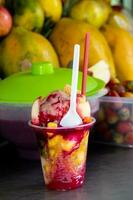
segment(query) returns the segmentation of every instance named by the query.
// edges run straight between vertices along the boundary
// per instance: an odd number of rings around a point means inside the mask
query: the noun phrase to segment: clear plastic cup
[[[39,148],[44,179],[46,185],[49,189],[62,190],[68,190],[76,188],[81,186],[84,182],[86,167],[86,160],[88,140],[89,133],[90,129],[93,125],[96,119],[92,118],[92,122],[87,124],[85,124],[75,127],[66,128],[62,127],[52,128],[35,126],[30,123],[29,124],[35,131]]]

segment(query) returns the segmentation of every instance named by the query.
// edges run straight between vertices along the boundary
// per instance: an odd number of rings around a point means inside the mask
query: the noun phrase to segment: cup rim
[[[53,127],[46,127],[35,125],[31,123],[31,120],[28,121],[28,125],[33,128],[35,129],[47,131],[52,131],[59,130],[57,131],[67,130],[65,129],[69,130],[73,130],[74,129],[79,130],[83,128],[87,128],[85,129],[92,127],[92,126],[96,121],[97,120],[93,117],[90,118],[92,118],[92,122],[84,124],[79,125],[77,126],[63,127],[59,127],[53,128],[55,127],[51,128]]]

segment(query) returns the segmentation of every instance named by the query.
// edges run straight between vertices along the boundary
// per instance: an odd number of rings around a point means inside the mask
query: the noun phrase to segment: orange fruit
[[[21,27],[18,27],[13,29],[11,33],[1,42],[0,49],[0,68],[5,76],[7,76],[16,72],[28,69],[30,68],[32,62],[43,61],[49,61],[54,65],[52,66],[58,67],[59,65],[58,58],[56,53],[53,47],[49,41],[41,35],[38,33],[33,32],[29,31],[26,30]]]
[[[84,54],[84,41],[86,32],[90,32],[90,48],[88,54],[89,52],[89,67],[97,63],[98,61],[103,60],[108,64],[110,69],[111,75],[113,77],[115,77],[115,69],[111,52],[109,47],[104,37],[100,31],[93,26],[85,22],[72,19],[68,18],[62,18],[56,25],[53,30],[49,38],[55,48],[56,51],[59,57],[61,67],[67,67],[71,65],[72,64],[73,54],[73,47],[76,43],[80,44],[81,49],[80,56],[80,70],[82,70]]]
[[[112,54],[114,59],[116,70],[117,76],[120,81],[131,80],[133,80],[133,36],[127,31],[121,28],[117,27],[113,27],[110,25],[108,25],[104,27],[103,31],[104,35],[107,40],[109,45],[112,50]]]

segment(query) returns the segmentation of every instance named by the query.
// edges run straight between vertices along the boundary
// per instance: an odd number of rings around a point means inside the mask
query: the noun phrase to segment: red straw
[[[90,38],[90,34],[87,32],[85,37],[85,41],[84,54],[83,68],[82,83],[82,87],[81,94],[84,95],[86,94],[86,88],[87,76],[88,68],[89,56],[88,49],[89,51]]]

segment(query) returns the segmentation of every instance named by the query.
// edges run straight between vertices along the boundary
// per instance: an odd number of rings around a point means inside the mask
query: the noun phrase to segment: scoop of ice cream
[[[39,97],[33,104],[32,108],[32,112],[31,116],[32,120],[32,123],[36,125],[47,126],[48,123],[51,122],[55,122],[59,125],[61,120],[65,114],[66,114],[69,109],[70,103],[70,91],[62,91],[58,90],[53,92],[45,98],[43,99]],[[86,117],[89,117],[90,115],[90,105],[88,101],[86,101],[86,98],[80,94],[77,94],[77,107],[76,109],[82,120]]]
[[[69,108],[70,100],[69,95],[62,91],[54,91],[56,92],[52,92],[49,96],[44,99],[43,100],[40,106],[39,119],[40,123],[46,125],[47,125],[48,122],[54,122],[52,121],[59,123],[63,116],[65,115]]]

